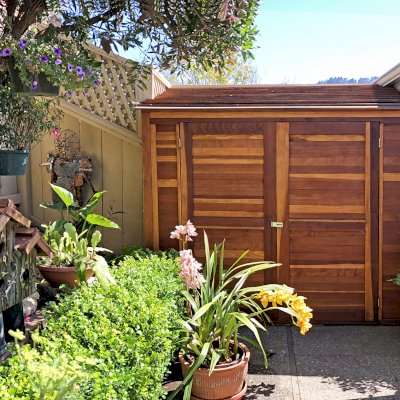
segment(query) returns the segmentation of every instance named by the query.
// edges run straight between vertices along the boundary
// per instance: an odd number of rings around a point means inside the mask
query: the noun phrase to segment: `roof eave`
[[[338,110],[343,109],[347,110],[358,109],[391,109],[400,110],[400,104],[386,103],[381,103],[379,104],[372,104],[330,105],[311,104],[305,105],[259,105],[251,104],[247,105],[239,104],[211,105],[206,104],[197,106],[191,105],[158,105],[156,104],[152,105],[148,104],[135,107],[141,110],[226,110],[234,108],[235,110],[262,109],[279,109],[277,110],[294,109],[298,110],[305,109],[331,109]]]
[[[383,87],[389,86],[393,86],[398,90],[400,91],[400,62],[372,83],[379,85]]]

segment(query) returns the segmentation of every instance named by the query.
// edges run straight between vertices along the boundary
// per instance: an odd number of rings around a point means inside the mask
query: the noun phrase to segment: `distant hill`
[[[334,77],[332,77],[328,79],[317,82],[317,84],[368,84],[374,82],[379,77],[375,76],[377,77],[366,77],[356,79],[352,78]]]

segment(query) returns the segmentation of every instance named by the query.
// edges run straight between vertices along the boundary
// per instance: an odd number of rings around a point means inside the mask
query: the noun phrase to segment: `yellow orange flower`
[[[300,334],[305,335],[312,326],[309,319],[313,318],[312,309],[306,305],[304,296],[299,296],[295,294],[293,289],[285,285],[283,285],[280,289],[272,290],[268,290],[262,289],[255,297],[260,300],[265,309],[270,303],[275,307],[278,305],[281,306],[285,305],[289,309],[295,312],[299,317],[293,317],[293,324],[300,328]]]

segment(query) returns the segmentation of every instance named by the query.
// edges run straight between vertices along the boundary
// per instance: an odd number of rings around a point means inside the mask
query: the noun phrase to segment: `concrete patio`
[[[261,353],[253,348],[249,371],[249,387],[245,400],[259,400],[263,399],[286,400],[352,400],[373,398],[383,400],[400,399],[400,326],[314,326],[306,336],[300,336],[296,327],[280,327],[270,329],[269,334],[264,337],[266,347],[274,352],[269,361],[269,369],[265,370]]]

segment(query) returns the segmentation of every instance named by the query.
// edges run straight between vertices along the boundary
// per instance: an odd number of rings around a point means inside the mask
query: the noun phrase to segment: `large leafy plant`
[[[312,310],[304,303],[305,298],[294,293],[293,289],[284,285],[268,284],[255,287],[247,287],[246,282],[250,276],[257,272],[281,265],[269,262],[255,262],[241,264],[241,260],[247,256],[247,250],[229,269],[224,269],[224,243],[216,244],[211,251],[206,233],[204,233],[205,255],[204,277],[200,270],[201,265],[193,257],[191,250],[186,249],[187,242],[192,240],[191,237],[197,235],[194,227],[189,220],[186,226],[177,226],[175,231],[171,233],[171,238],[176,238],[182,241],[184,249],[180,252],[181,264],[180,274],[186,285],[183,295],[187,302],[187,318],[181,321],[181,330],[182,336],[181,347],[183,353],[191,364],[190,370],[178,389],[169,397],[173,398],[185,386],[184,399],[190,399],[192,380],[195,371],[202,366],[207,366],[211,375],[218,363],[226,363],[238,358],[239,341],[243,340],[251,343],[262,351],[266,367],[268,366],[267,357],[259,333],[266,330],[266,326],[271,322],[267,312],[274,310],[279,310],[291,315],[293,324],[299,327],[302,334],[306,333],[311,327]],[[255,337],[255,341],[240,335],[239,330],[242,326],[248,327]]]
[[[53,251],[52,257],[41,257],[39,262],[43,265],[59,267],[74,267],[77,273],[79,282],[86,282],[86,269],[91,268],[95,273],[97,278],[102,285],[115,284],[114,280],[109,272],[108,265],[103,256],[96,253],[99,252],[110,252],[110,250],[98,246],[101,239],[101,233],[97,230],[91,235],[90,242],[91,246],[89,248],[89,240],[86,236],[87,230],[78,234],[75,227],[70,223],[65,223],[63,227],[64,231],[62,235],[57,231],[46,232],[46,236]]]
[[[69,222],[76,227],[78,233],[87,232],[87,236],[91,235],[93,228],[98,227],[119,229],[118,224],[103,216],[93,212],[102,197],[106,193],[105,191],[97,192],[88,200],[84,206],[80,206],[76,201],[72,193],[64,188],[50,183],[51,188],[57,195],[59,200],[53,203],[41,202],[40,207],[57,211],[61,214],[61,217],[50,224],[43,226],[46,228],[45,239],[49,239],[49,237],[53,232],[57,232],[61,234],[65,231],[64,227],[66,222]]]

